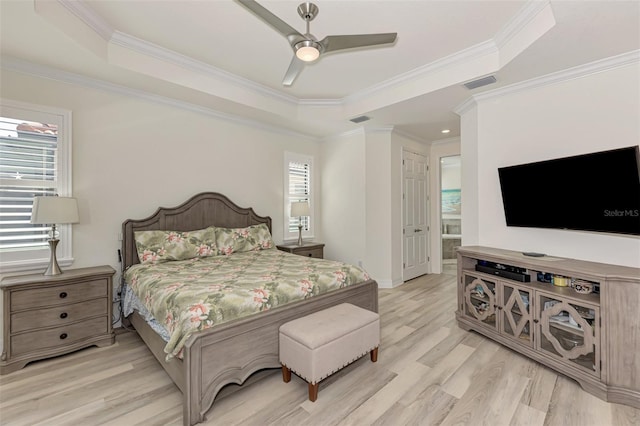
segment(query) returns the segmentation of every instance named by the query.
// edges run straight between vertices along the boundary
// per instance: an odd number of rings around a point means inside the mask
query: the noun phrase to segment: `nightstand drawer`
[[[37,311],[24,311],[17,313],[11,315],[10,326],[11,324],[11,334],[43,327],[60,326],[72,323],[101,314],[106,316],[108,312],[108,304],[104,297],[74,304],[65,305],[44,309]]]
[[[71,284],[54,286],[15,291],[11,293],[11,311],[17,311],[27,309],[67,304],[100,297],[106,297],[108,292],[108,286],[109,280],[105,279],[99,279],[75,284]]]
[[[317,249],[300,249],[293,252],[297,255],[298,255],[306,257],[319,258],[323,258],[323,250],[324,249],[321,248]]]
[[[64,326],[49,329],[23,333],[12,336],[10,345],[11,351],[11,356],[15,356],[39,350],[42,350],[59,346],[64,347],[87,338],[106,334],[108,330],[110,318],[104,316]]]

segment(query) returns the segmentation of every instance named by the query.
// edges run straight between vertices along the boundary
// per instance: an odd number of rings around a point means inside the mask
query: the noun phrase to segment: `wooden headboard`
[[[271,233],[271,218],[257,215],[252,208],[241,208],[224,195],[213,192],[205,192],[196,195],[177,207],[169,208],[160,207],[154,214],[144,219],[138,220],[129,219],[122,224],[122,253],[124,269],[139,262],[134,237],[134,231],[160,230],[191,231],[213,226],[236,228],[265,223]]]

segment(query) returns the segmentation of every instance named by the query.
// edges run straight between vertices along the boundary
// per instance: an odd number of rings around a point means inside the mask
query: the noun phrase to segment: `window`
[[[312,157],[287,152],[285,155],[285,186],[284,191],[285,195],[284,214],[284,240],[298,239],[298,227],[300,223],[300,217],[290,217],[291,203],[307,201],[312,215],[313,213],[312,164]],[[313,236],[313,217],[302,217],[302,235],[308,238]]]
[[[46,266],[50,255],[48,243],[50,226],[30,224],[31,211],[34,197],[54,195],[71,196],[70,128],[71,112],[10,101],[2,99],[0,103],[0,260],[3,270],[7,272],[25,270]],[[59,225],[58,229],[60,242],[57,251],[60,265],[69,265],[71,261],[71,225]]]

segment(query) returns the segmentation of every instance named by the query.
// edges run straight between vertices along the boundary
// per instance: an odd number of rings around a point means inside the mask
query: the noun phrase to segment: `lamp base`
[[[303,244],[302,235],[302,225],[300,225],[298,226],[299,230],[299,233],[297,245],[300,246],[304,245]]]
[[[59,266],[57,261],[56,252],[57,245],[59,242],[59,240],[54,238],[55,239],[49,239],[48,241],[50,249],[50,259],[49,264],[47,269],[44,273],[45,276],[53,276],[62,274],[62,271]]]

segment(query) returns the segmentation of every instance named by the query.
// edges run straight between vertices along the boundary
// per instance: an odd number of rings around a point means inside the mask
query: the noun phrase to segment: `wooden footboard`
[[[185,344],[183,360],[174,359],[168,362],[164,360],[164,343],[142,319],[135,314],[131,321],[163,367],[183,393],[183,424],[190,426],[203,421],[206,412],[211,408],[217,395],[224,386],[231,383],[240,384],[244,383],[248,377],[259,370],[270,368],[280,368],[278,343],[279,327],[286,322],[341,303],[350,303],[378,313],[378,287],[376,281],[370,280],[365,282],[307,300],[293,303],[278,308],[193,334]]]

